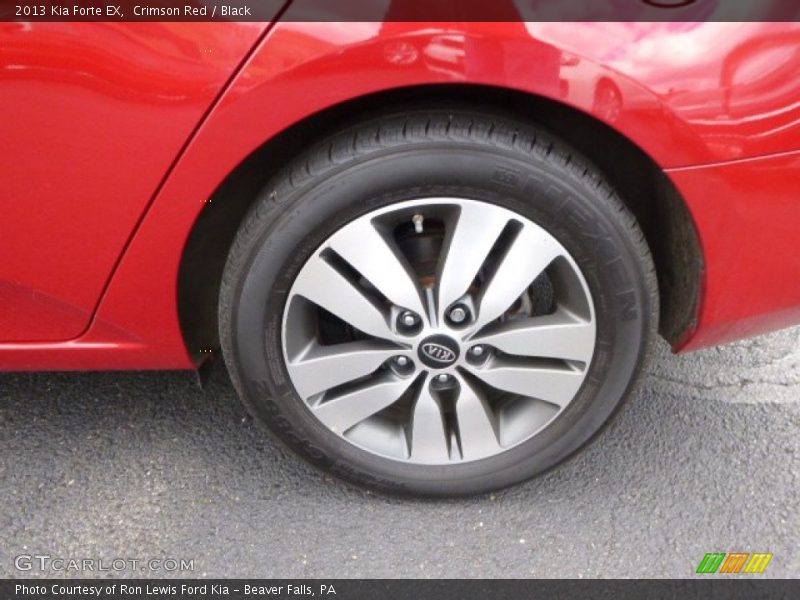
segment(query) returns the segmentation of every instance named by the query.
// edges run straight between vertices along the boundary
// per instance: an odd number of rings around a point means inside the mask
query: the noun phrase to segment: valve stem
[[[423,233],[423,226],[424,218],[422,214],[417,213],[412,217],[412,221],[414,225],[416,234],[420,234]]]

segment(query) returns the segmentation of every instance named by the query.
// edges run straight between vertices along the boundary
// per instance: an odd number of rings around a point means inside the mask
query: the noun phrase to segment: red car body
[[[800,217],[800,25],[784,23],[332,23],[280,21],[272,23],[0,23],[0,118],[2,205],[0,224],[0,370],[124,369],[192,369],[203,356],[188,347],[180,313],[178,289],[184,251],[201,214],[220,201],[219,189],[250,155],[301,122],[358,99],[421,86],[508,90],[568,108],[608,127],[662,170],[691,214],[702,254],[690,324],[672,337],[674,349],[684,351],[738,339],[800,322],[800,253],[796,252]]]

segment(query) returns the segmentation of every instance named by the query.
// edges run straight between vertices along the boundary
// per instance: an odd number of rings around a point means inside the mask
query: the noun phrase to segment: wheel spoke
[[[314,257],[309,261],[296,280],[293,289],[294,293],[315,303],[364,333],[380,338],[391,339],[395,337],[383,313],[358,289],[345,277],[322,258]]]
[[[526,289],[544,270],[557,257],[563,252],[560,246],[553,237],[539,227],[531,223],[519,231],[494,274],[488,282],[479,300],[478,315],[473,327],[475,331],[501,316],[522,294]]]
[[[495,416],[481,391],[464,378],[459,376],[459,381],[461,388],[456,404],[456,412],[462,456],[463,460],[474,460],[495,454],[501,450],[498,434],[498,424]]]
[[[412,460],[424,463],[444,463],[449,461],[449,451],[448,442],[444,420],[439,401],[431,395],[427,382],[422,387],[415,403],[411,424],[410,455]]]
[[[582,320],[566,311],[560,311],[550,315],[540,316],[525,320],[512,322],[504,325],[493,332],[474,337],[472,341],[493,346],[506,354],[580,361],[588,363],[593,355],[595,340],[595,328],[593,323]]]
[[[337,433],[342,434],[352,427],[384,409],[394,403],[412,383],[413,379],[400,379],[388,376],[377,382],[360,388],[327,401],[312,408],[316,417],[332,430]]]
[[[398,354],[398,349],[373,341],[358,341],[327,347],[316,347],[300,359],[290,363],[296,382],[295,386],[300,396],[304,399],[316,394],[374,372],[383,362]]]
[[[425,315],[419,289],[404,260],[369,220],[356,221],[353,226],[344,228],[331,239],[329,246],[359,272],[388,299],[397,306],[411,310],[420,315]]]
[[[520,395],[539,399],[561,407],[566,406],[573,398],[579,389],[584,378],[584,373],[578,370],[547,367],[521,366],[520,365],[502,364],[484,369],[471,369],[473,374],[494,388]]]
[[[509,219],[507,214],[487,206],[470,205],[462,207],[455,225],[445,246],[442,267],[439,275],[437,308],[439,323],[444,317],[444,311],[453,303],[466,293]]]

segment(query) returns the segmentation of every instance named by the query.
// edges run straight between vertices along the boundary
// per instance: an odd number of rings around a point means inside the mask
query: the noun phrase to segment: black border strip
[[[679,22],[714,21],[741,22],[800,21],[800,4],[794,0],[292,0],[281,20],[299,22],[453,22],[512,22],[521,21],[556,22],[616,21]],[[283,4],[284,0],[0,0],[0,21],[51,22],[98,22],[173,21],[193,22],[236,21],[270,21]]]
[[[800,580],[781,580],[755,579],[751,576],[727,577],[705,576],[694,579],[676,580],[402,580],[281,579],[263,580],[137,579],[132,580],[112,579],[52,579],[0,580],[0,599],[11,600],[35,599],[40,600],[150,600],[154,598],[174,600],[259,600],[270,599],[399,600],[418,600],[430,598],[440,600],[518,600],[539,598],[556,599],[606,600],[629,598],[654,600],[667,598],[718,600],[800,598]],[[260,586],[261,593],[252,591]]]

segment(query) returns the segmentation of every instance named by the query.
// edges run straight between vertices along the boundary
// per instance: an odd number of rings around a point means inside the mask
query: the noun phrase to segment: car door
[[[177,157],[222,90],[266,29],[267,23],[159,23],[0,22],[0,149],[0,342],[52,341],[74,339],[86,329],[112,271],[136,225]]]

